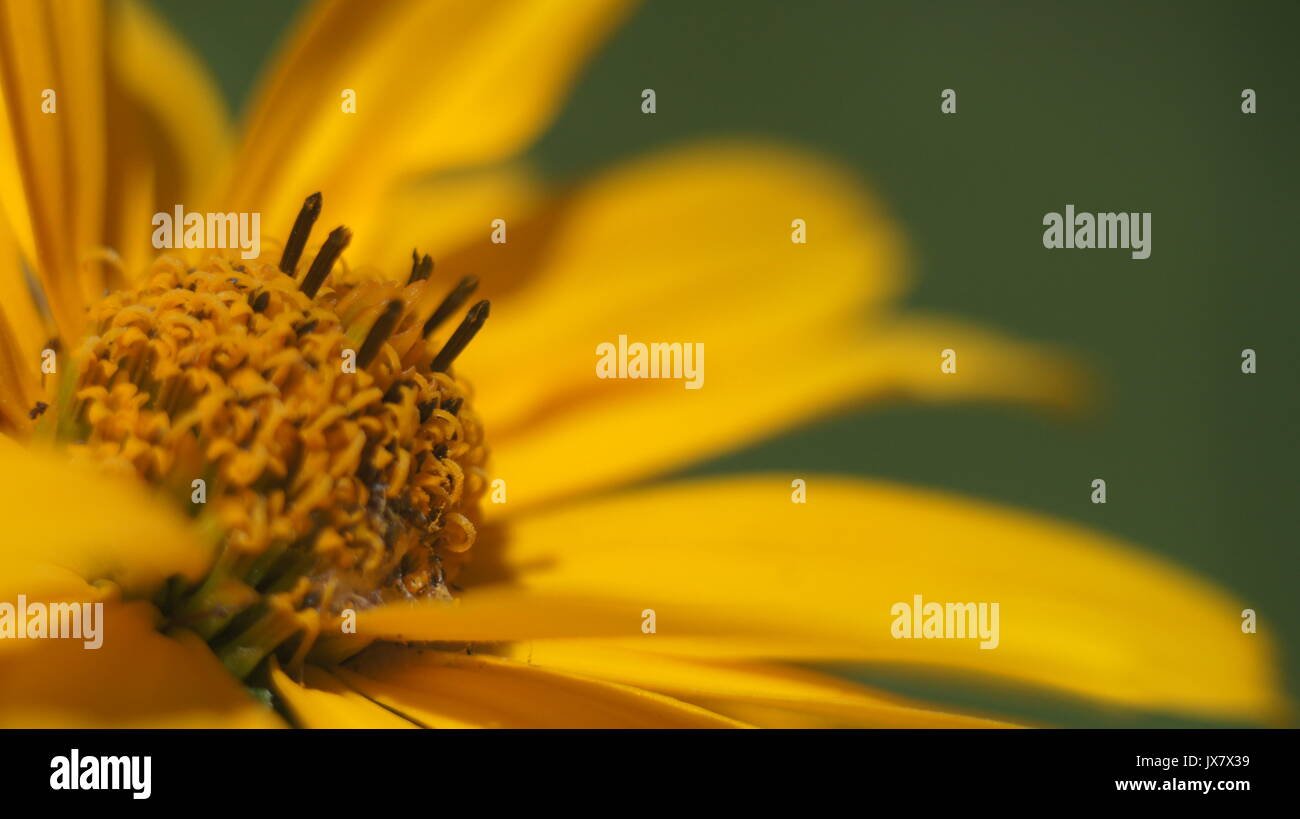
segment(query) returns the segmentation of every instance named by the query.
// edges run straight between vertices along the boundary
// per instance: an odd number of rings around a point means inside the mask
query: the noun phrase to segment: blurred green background
[[[769,468],[863,474],[953,490],[1070,519],[1141,544],[1217,581],[1259,612],[1259,628],[1283,645],[1292,694],[1300,702],[1300,598],[1297,594],[1297,335],[1294,244],[1300,137],[1300,3],[1199,2],[976,3],[659,0],[642,7],[589,66],[560,119],[533,152],[543,167],[563,180],[657,147],[716,134],[753,134],[805,146],[845,163],[870,183],[904,227],[916,267],[908,306],[959,315],[1024,337],[1059,343],[1083,355],[1102,376],[1106,399],[1094,417],[1072,424],[1010,409],[980,406],[885,406],[829,420],[691,470],[695,473]],[[300,3],[152,1],[205,58],[237,112]],[[1155,726],[1199,724],[1154,714],[1115,712],[1024,692],[1009,693],[882,669],[839,669],[865,681],[944,701],[1062,725]],[[1087,211],[1152,211],[1153,255],[1140,262],[1121,252],[1048,252],[1041,244],[1043,214],[1070,204]],[[640,89],[657,89],[657,115],[640,114]],[[940,91],[957,90],[958,115],[940,114]],[[1107,479],[1108,503],[1088,502],[1093,477]],[[1258,350],[1258,374],[1240,373],[1240,351]],[[1258,114],[1240,113],[1242,88],[1258,92]]]

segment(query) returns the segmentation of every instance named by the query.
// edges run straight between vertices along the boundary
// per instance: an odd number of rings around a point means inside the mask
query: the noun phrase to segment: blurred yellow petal
[[[384,646],[373,647],[336,673],[363,694],[431,728],[489,727],[494,728],[711,728],[742,727],[738,723],[700,708],[652,692],[486,656],[476,656]]]
[[[784,708],[748,702],[724,701],[710,704],[705,698],[700,703],[706,707],[716,707],[720,712],[749,723],[756,727],[772,730],[832,730],[846,727],[842,722],[832,717]]]
[[[35,359],[24,361],[24,352],[26,345],[21,342],[18,334],[10,323],[4,308],[0,306],[0,432],[12,435],[23,436],[29,431],[32,421],[30,414],[43,394],[35,376]]]
[[[173,639],[155,631],[155,611],[149,604],[105,604],[100,625],[103,642],[99,648],[89,649],[79,639],[30,639],[24,650],[0,654],[0,727],[79,728],[272,728],[284,725],[270,708],[256,701],[234,680],[202,641],[187,632]]]
[[[744,143],[720,143],[682,149],[620,167],[541,208],[542,241],[535,241],[526,222],[523,233],[538,268],[516,294],[494,302],[492,324],[461,357],[459,369],[472,379],[496,455],[495,476],[505,478],[512,491],[511,512],[556,496],[635,478],[730,447],[847,401],[855,378],[853,335],[867,308],[885,303],[900,286],[900,250],[895,230],[845,171],[796,152]],[[597,346],[617,342],[620,335],[642,342],[704,343],[704,387],[687,391],[682,380],[601,380],[596,377]],[[494,279],[493,253],[502,258],[501,268],[519,269],[519,260],[504,262],[514,239],[467,254],[486,283]],[[791,221],[797,217],[808,223],[808,244],[791,242]],[[579,469],[556,468],[555,451],[570,448]],[[462,273],[454,256],[444,268],[454,278]]]
[[[795,152],[763,146],[724,143],[681,149],[613,169],[546,207],[550,237],[534,280],[517,297],[493,304],[493,320],[503,329],[481,335],[463,356],[461,370],[473,376],[495,433],[513,433],[561,398],[611,385],[595,380],[595,346],[625,333],[637,340],[685,341],[720,324],[718,342],[758,342],[784,330],[803,329],[815,318],[842,326],[898,291],[900,249],[895,231],[844,170]],[[810,223],[808,244],[791,243],[791,221],[796,215]],[[487,282],[494,276],[488,253],[479,274]]]
[[[509,652],[514,659],[549,669],[557,669],[655,691],[714,709],[729,709],[737,704],[762,705],[812,717],[812,722],[847,727],[888,728],[988,728],[1009,726],[992,720],[930,710],[832,676],[781,665],[756,662],[722,662],[667,655],[630,648],[630,641],[541,640],[514,645]],[[652,644],[654,635],[645,635],[639,642]],[[758,720],[759,727],[767,727],[767,720]]]
[[[806,482],[806,503],[792,503],[791,475],[701,480],[620,495],[526,516],[510,526],[510,542],[498,561],[518,568],[512,585],[530,594],[624,597],[630,607],[655,610],[659,629],[646,650],[670,650],[675,630],[693,631],[692,622],[729,616],[750,631],[738,643],[755,656],[780,656],[802,646],[797,656],[937,666],[957,671],[992,675],[1131,706],[1254,719],[1272,719],[1284,708],[1272,644],[1263,634],[1243,634],[1239,623],[1243,604],[1175,566],[1142,554],[1114,538],[1050,519],[932,492],[840,478],[800,475]],[[971,639],[895,639],[891,633],[895,603],[912,603],[915,594],[937,603],[996,602],[1000,610],[1000,643],[987,651]],[[463,583],[471,588],[500,576],[489,564],[471,568]]]
[[[53,334],[34,296],[33,282],[29,282],[22,257],[9,225],[0,212],[0,304],[10,325],[14,340],[5,346],[10,349],[9,356],[17,358],[28,371],[34,373],[38,367],[40,353]]]
[[[429,172],[499,160],[523,148],[553,118],[575,72],[625,10],[627,2],[576,0],[560,8],[545,0],[462,3],[449,0],[376,0],[367,3],[327,2],[320,4],[297,30],[257,98],[236,165],[232,203],[237,209],[262,211],[265,226],[290,225],[304,197],[317,189],[325,194],[326,221],[349,224],[359,236],[368,233],[381,198],[398,181]],[[355,93],[355,113],[344,112],[346,90]]]
[[[439,289],[448,291],[456,280],[470,274],[480,277],[480,295],[494,299],[528,262],[528,249],[517,231],[512,231],[507,246],[484,244],[491,232],[493,219],[503,219],[511,226],[521,225],[536,213],[544,199],[542,184],[524,164],[513,164],[453,173],[403,186],[383,200],[383,214],[369,232],[355,236],[348,254],[389,273],[391,278],[401,279],[411,264],[410,252],[414,249],[432,256],[436,263],[433,279],[444,283]]]
[[[901,251],[896,230],[844,170],[787,150],[743,144],[718,144],[678,151],[621,168],[539,210],[547,236],[535,242],[526,221],[523,241],[541,261],[519,291],[493,303],[491,325],[461,357],[459,368],[472,380],[493,444],[492,477],[506,480],[509,504],[488,506],[488,514],[514,514],[569,495],[640,479],[740,446],[810,418],[876,397],[1017,399],[1065,405],[1077,400],[1076,372],[1057,356],[949,322],[884,320],[885,309],[901,285]],[[686,389],[687,377],[662,380],[601,380],[596,374],[598,344],[617,345],[621,335],[630,341],[703,345],[701,388]],[[472,271],[491,282],[494,247],[489,244],[439,267],[452,278]],[[958,374],[941,381],[940,355],[951,347],[961,356]],[[797,217],[807,226],[807,244],[791,242],[791,223]]]
[[[229,121],[221,94],[204,66],[163,20],[138,0],[121,0],[112,4],[108,21],[109,93],[109,169],[108,194],[114,206],[110,211],[106,244],[120,253],[130,274],[142,273],[146,262],[157,253],[151,243],[153,214],[181,204],[189,211],[206,211],[218,177],[226,168],[232,148]]]
[[[25,448],[9,442],[0,446],[0,519],[4,525],[4,537],[0,541],[0,566],[59,566],[89,580],[111,580],[129,594],[152,595],[167,577],[178,575],[192,581],[198,579],[212,562],[212,548],[200,540],[194,527],[177,512],[141,488],[73,464],[56,454]]]
[[[591,397],[541,417],[516,434],[494,435],[491,477],[505,480],[508,503],[485,506],[489,515],[516,515],[581,492],[607,488],[655,475],[740,446],[821,415],[866,401],[992,399],[1035,401],[1053,407],[1069,407],[1079,403],[1083,378],[1064,357],[954,322],[899,322],[884,323],[871,333],[812,326],[790,335],[742,330],[729,335],[723,328],[702,325],[695,338],[705,339],[707,384],[700,390],[685,391],[679,382],[621,381],[604,383],[605,396]],[[952,375],[940,372],[940,353],[951,346],[960,352],[960,370]],[[747,346],[739,343],[744,331],[754,336]]]
[[[52,602],[88,601],[107,599],[112,596],[105,589],[93,586],[73,570],[45,562],[10,560],[5,564],[4,576],[0,578],[0,602],[14,603],[18,595],[23,595],[29,600]],[[0,650],[23,644],[16,641],[0,640]]]
[[[869,358],[862,397],[878,400],[939,401],[987,400],[1031,403],[1056,412],[1081,413],[1090,404],[1093,378],[1064,352],[1029,344],[959,320],[905,313],[901,317],[878,323],[862,346],[863,355]],[[941,366],[947,361],[954,363],[951,372]]]
[[[102,280],[83,274],[81,262],[85,253],[100,243],[104,216],[105,156],[103,13],[100,4],[68,0],[52,0],[40,3],[0,3],[0,170],[0,204],[22,252],[37,271],[60,332],[68,339],[79,338],[86,299],[102,290]]]
[[[697,701],[702,707],[706,707],[764,729],[792,730],[832,730],[848,728],[882,728],[957,729],[1001,729],[1017,727],[1001,723],[989,723],[933,712],[934,717],[923,720],[923,724],[912,724],[905,722],[877,724],[869,717],[859,724],[847,716],[833,716],[809,710],[736,700],[714,700],[704,697]]]
[[[305,667],[306,683],[301,685],[291,679],[272,659],[270,670],[272,689],[285,702],[298,726],[308,728],[358,728],[411,729],[419,726],[352,690],[327,671],[310,666]]]

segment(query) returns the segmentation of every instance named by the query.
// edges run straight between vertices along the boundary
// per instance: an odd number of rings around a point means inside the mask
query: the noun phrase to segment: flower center
[[[212,257],[194,268],[166,255],[155,260],[141,286],[109,294],[89,311],[91,329],[78,352],[78,364],[56,417],[58,434],[80,456],[162,486],[180,501],[219,547],[215,568],[197,588],[163,590],[158,601],[172,624],[192,629],[209,641],[234,673],[244,676],[279,645],[301,660],[316,640],[359,609],[402,598],[449,597],[457,570],[474,540],[486,451],[469,384],[453,375],[452,364],[487,318],[488,302],[478,302],[441,345],[432,339],[473,293],[475,280],[466,278],[448,293],[431,283],[432,259],[416,257],[405,285],[334,266],[351,235],[342,227],[331,232],[301,276],[299,261],[322,203],[318,193],[306,201],[277,264]]]

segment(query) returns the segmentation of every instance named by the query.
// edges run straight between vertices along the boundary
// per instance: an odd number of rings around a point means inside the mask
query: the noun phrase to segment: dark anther
[[[488,317],[490,304],[486,299],[475,304],[431,363],[431,371],[436,372],[445,372],[451,364],[467,346],[483,325]]]
[[[251,300],[251,306],[254,312],[260,313],[264,311],[269,303],[270,291],[263,291]]]
[[[443,408],[446,411],[452,416],[456,416],[463,403],[464,399],[457,397],[449,400]]]
[[[370,461],[363,460],[357,469],[357,477],[364,485],[371,486],[378,480],[379,472]]]
[[[376,320],[369,331],[357,356],[357,365],[361,368],[367,368],[377,356],[382,346],[396,326],[404,303],[396,298],[388,302],[384,310]]]
[[[313,227],[321,211],[322,195],[318,192],[307,197],[296,219],[283,251],[279,266],[281,271],[291,276],[295,276],[295,270]]]
[[[434,265],[432,258],[427,253],[421,258],[414,258],[415,255],[413,251],[413,264],[411,273],[407,283],[408,284],[427,279],[431,275]]]
[[[399,403],[401,400],[401,391],[403,387],[407,387],[414,386],[409,383],[399,380],[395,380],[385,393],[382,399],[384,403]]]
[[[420,403],[417,407],[419,414],[420,423],[423,423],[427,421],[429,417],[436,408],[436,403],[432,401]]]
[[[316,328],[318,321],[317,319],[312,319],[300,325],[296,329],[296,335],[300,337],[306,335]]]
[[[432,332],[464,303],[477,287],[478,282],[475,276],[467,276],[459,282],[438,306],[422,328],[422,337],[427,339]]]
[[[300,290],[310,298],[314,298],[340,255],[351,239],[351,233],[346,227],[340,226],[331,232],[325,243],[321,247],[310,268],[301,283]]]
[[[34,420],[45,412],[49,405],[46,403],[41,401],[37,401],[33,409],[29,411],[29,419]]]
[[[446,443],[439,443],[433,448],[433,456],[439,460],[443,460],[448,456],[449,449]]]

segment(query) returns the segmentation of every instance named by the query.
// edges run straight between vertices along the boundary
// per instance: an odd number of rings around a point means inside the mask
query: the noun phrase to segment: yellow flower
[[[1111,704],[1243,720],[1273,720],[1285,709],[1267,639],[1240,633],[1240,604],[1203,582],[1100,534],[982,503],[864,480],[806,475],[806,503],[791,503],[791,476],[718,477],[645,486],[641,481],[868,398],[1006,399],[1060,407],[1077,403],[1076,376],[1058,357],[957,322],[896,313],[904,263],[896,229],[845,172],[789,150],[734,141],[690,147],[618,168],[571,190],[552,191],[509,160],[547,124],[582,59],[621,16],[621,3],[504,3],[384,2],[320,4],[304,22],[266,81],[236,146],[212,85],[182,46],[139,2],[49,2],[0,6],[0,164],[0,423],[0,603],[103,602],[102,647],[66,639],[0,639],[0,725],[481,726],[986,725],[789,664],[794,662],[898,663],[1034,686]],[[258,212],[274,241],[258,259],[178,250],[154,258],[152,217],[180,205],[188,212]],[[620,336],[705,343],[709,379],[698,391],[672,381],[597,381],[592,349]],[[931,600],[998,602],[1005,628],[993,651],[964,640],[896,640],[890,607],[919,593]],[[453,320],[474,286],[491,299]],[[941,373],[939,351],[959,350],[959,372]],[[805,245],[790,241],[793,218],[808,225]],[[510,231],[504,245],[488,238],[496,218]],[[345,230],[309,232],[317,216]]]

